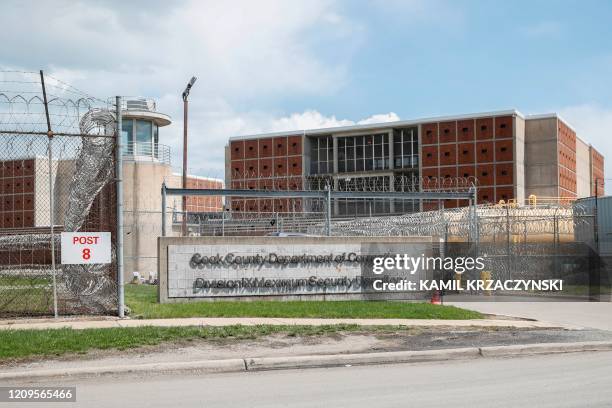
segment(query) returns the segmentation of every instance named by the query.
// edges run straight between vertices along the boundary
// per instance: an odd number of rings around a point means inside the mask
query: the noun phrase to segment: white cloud
[[[359,124],[371,124],[378,123],[391,122],[400,120],[399,116],[396,113],[392,112],[388,112],[390,113],[382,114],[376,114],[364,119],[357,122]]]
[[[343,119],[338,119],[334,116],[326,117],[319,112],[314,110],[308,110],[301,113],[294,113],[286,117],[275,119],[273,119],[269,127],[270,131],[303,130],[321,128],[328,128],[333,127],[353,125],[354,121]]]
[[[583,105],[569,106],[558,110],[559,115],[566,119],[576,130],[578,136],[586,142],[590,144],[603,154],[605,159],[605,172],[607,177],[612,176],[612,144],[610,143],[612,124],[612,110],[598,105],[584,104]]]
[[[86,92],[103,99],[116,95],[140,95],[157,98],[159,110],[171,116],[175,122],[161,131],[161,142],[171,146],[175,163],[180,164],[178,153],[182,145],[182,108],[181,93],[187,80],[193,75],[199,77],[190,97],[190,161],[199,167],[223,171],[223,147],[231,135],[295,128],[334,126],[348,122],[311,111],[288,115],[286,111],[268,112],[271,102],[278,98],[332,95],[349,80],[348,67],[361,39],[361,26],[346,15],[342,6],[333,0],[288,1],[282,0],[238,0],[231,2],[219,0],[181,0],[173,2],[153,1],[141,2],[57,0],[41,2],[7,1],[3,3],[0,19],[4,32],[17,34],[3,45],[0,66],[31,71],[40,69]]]

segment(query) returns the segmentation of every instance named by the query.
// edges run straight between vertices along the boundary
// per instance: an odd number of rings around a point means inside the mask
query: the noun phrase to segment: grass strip
[[[353,332],[373,332],[377,333],[402,331],[407,332],[413,329],[403,326],[365,326],[340,324],[339,325],[305,326],[281,326],[269,325],[247,326],[238,325],[218,327],[202,327],[198,326],[180,327],[155,327],[151,326],[127,328],[115,328],[75,330],[71,328],[39,330],[0,330],[0,361],[21,360],[34,357],[50,357],[68,354],[83,354],[91,350],[106,350],[110,349],[123,350],[145,346],[152,346],[169,342],[201,340],[216,340],[231,339],[238,340],[253,339],[274,334],[283,334],[289,336],[317,336]]]
[[[478,319],[483,317],[480,313],[451,306],[437,305],[422,302],[418,303],[391,301],[256,301],[248,302],[226,301],[178,303],[162,304],[157,303],[157,287],[150,285],[126,285],[125,289],[126,303],[129,308],[132,317],[145,319],[162,318],[207,317],[263,317],[306,318],[385,318],[457,320]]]

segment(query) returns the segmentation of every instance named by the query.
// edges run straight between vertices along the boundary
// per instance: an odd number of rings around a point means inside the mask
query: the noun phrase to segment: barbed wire
[[[116,305],[116,288],[113,277],[116,273],[115,254],[110,265],[57,265],[52,269],[51,257],[60,258],[60,231],[112,231],[114,227],[114,190],[108,186],[114,175],[114,147],[116,131],[116,120],[108,104],[50,76],[44,75],[50,126],[54,137],[49,137],[46,112],[40,73],[17,71],[0,71],[0,200],[0,315],[33,315],[54,313],[52,284],[57,276],[57,301],[60,314],[87,313],[109,313]]]
[[[464,192],[478,185],[478,179],[474,177],[427,177],[411,175],[382,175],[354,176],[344,175],[340,176],[324,175],[262,175],[255,171],[248,170],[240,172],[233,170],[231,180],[231,188],[238,189],[287,190],[325,190],[329,184],[334,191],[379,192],[399,191],[404,192],[434,191],[439,192]]]
[[[21,71],[0,71],[0,130],[6,133],[37,133],[46,134],[47,128],[45,109],[42,94],[42,85],[40,73]],[[109,104],[101,99],[94,97],[51,76],[45,75],[45,86],[47,93],[49,115],[52,129],[57,133],[79,133],[79,122],[81,117],[90,110],[98,108],[109,108]]]

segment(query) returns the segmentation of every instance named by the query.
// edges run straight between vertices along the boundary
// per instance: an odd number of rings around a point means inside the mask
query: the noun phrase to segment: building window
[[[333,171],[333,144],[331,136],[324,136],[324,137],[311,138],[310,171],[311,174],[326,174]]]
[[[122,124],[122,142],[125,147],[128,154],[133,154],[133,141],[134,143],[133,136],[133,119],[123,119]]]
[[[150,146],[152,139],[152,122],[143,120],[136,120],[135,138],[135,141],[139,144],[147,144]]]
[[[374,135],[341,137],[337,139],[337,148],[338,170],[339,173],[374,170],[381,170],[389,168],[389,145],[388,134],[376,134]]]
[[[158,153],[159,131],[158,126],[151,121],[138,119],[124,119],[122,122],[122,139],[126,153],[143,156],[151,156],[158,157]]]
[[[410,169],[418,167],[418,143],[417,128],[409,128],[405,129],[395,129],[393,138],[394,144],[394,168],[408,168]],[[427,157],[432,157],[432,152],[427,153]]]

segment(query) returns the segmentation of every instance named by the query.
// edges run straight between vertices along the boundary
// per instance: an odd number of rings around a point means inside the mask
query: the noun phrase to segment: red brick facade
[[[303,186],[303,149],[302,138],[299,134],[294,136],[275,137],[256,139],[230,141],[230,156],[231,188],[238,189],[293,190],[301,190]],[[231,210],[235,212],[289,212],[302,210],[302,202],[298,199],[250,199],[232,198],[231,203]]]
[[[468,119],[430,123],[426,123],[421,126],[421,146],[422,176],[434,178],[463,177],[477,179],[479,192],[478,197],[479,202],[497,202],[501,200],[507,201],[514,198],[514,122],[512,116],[495,116],[495,117]],[[447,200],[444,207],[451,208],[465,204],[456,200]]]
[[[188,196],[186,200],[187,212],[215,212],[222,211],[222,200],[221,196]],[[223,182],[219,180],[201,178],[197,177],[191,177],[187,176],[187,188],[214,189],[219,189],[223,188]]]
[[[591,188],[591,195],[604,196],[604,157],[594,148],[590,146],[591,181],[592,179]]]
[[[558,119],[558,135],[557,139],[558,147],[557,151],[558,157],[559,191],[558,196],[564,198],[575,199],[577,195],[576,154],[576,132],[568,126],[562,121]]]
[[[33,158],[25,160],[0,161],[0,228],[21,228],[34,227],[34,210],[35,206],[34,181],[35,177],[34,172],[35,163]]]
[[[40,162],[33,158],[29,159],[0,161],[0,234],[16,235],[39,234],[49,234],[50,230],[48,209],[49,201],[47,183],[47,161]],[[80,231],[110,231],[114,239],[116,228],[116,220],[115,183],[108,183],[98,194],[95,198]],[[46,265],[51,264],[51,252],[49,248],[30,248],[0,250],[0,265]],[[56,217],[65,210],[67,202],[56,202]],[[63,229],[61,222],[56,219],[55,233],[59,234]],[[45,183],[44,187],[36,186],[36,173],[38,173],[38,181]],[[56,262],[60,259],[60,248],[56,248]],[[40,219],[36,222],[37,214]]]

